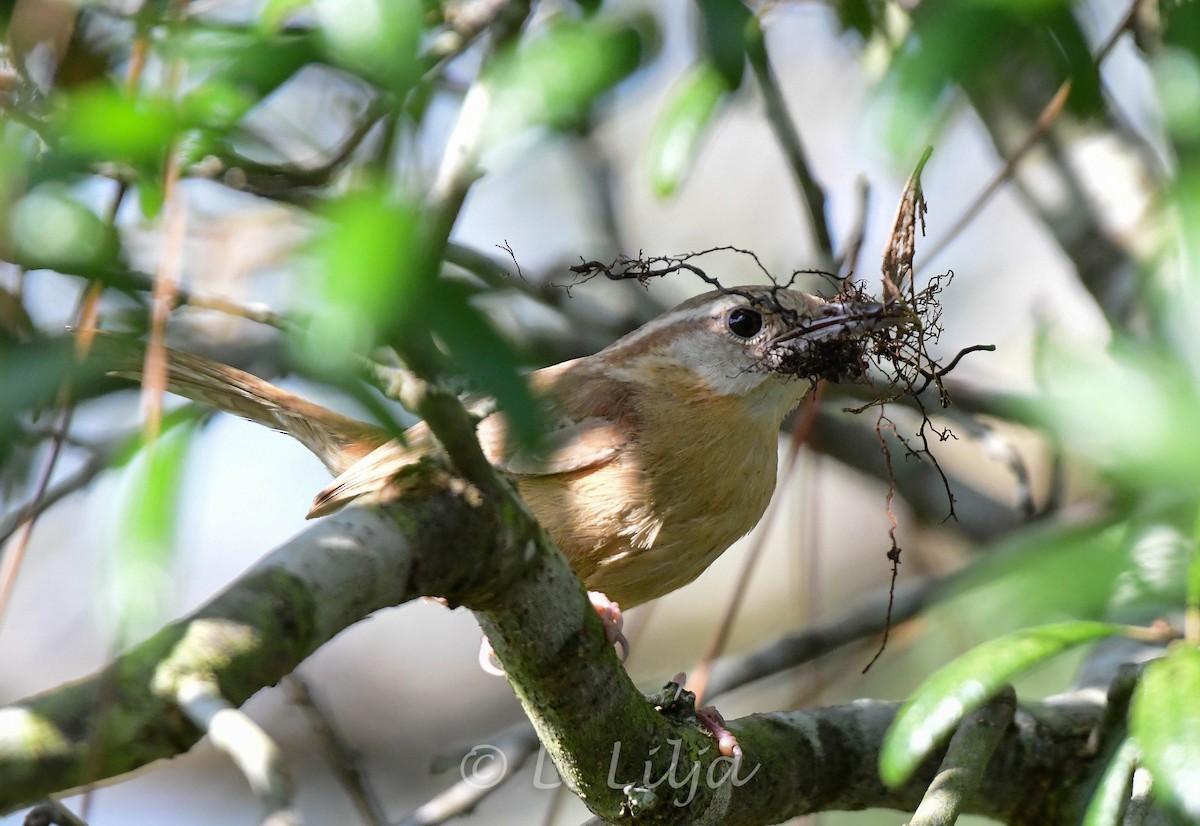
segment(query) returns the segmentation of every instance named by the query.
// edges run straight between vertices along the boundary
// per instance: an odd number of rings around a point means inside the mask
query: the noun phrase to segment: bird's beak
[[[879,329],[898,325],[915,320],[914,312],[897,300],[888,303],[857,301],[835,301],[824,304],[814,317],[801,320],[790,330],[775,339],[773,344],[777,345],[798,339],[813,341],[856,338]]]
[[[868,336],[880,330],[917,321],[913,312],[899,302],[885,303],[847,300],[824,303],[812,316],[799,319],[796,324],[771,342],[767,362],[773,371],[782,375],[792,375],[811,380],[827,379],[835,382],[844,377],[860,377],[867,369]]]

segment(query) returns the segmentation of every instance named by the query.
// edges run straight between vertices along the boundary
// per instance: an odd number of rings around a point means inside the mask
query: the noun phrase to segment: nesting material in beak
[[[861,377],[868,368],[868,339],[888,328],[916,321],[912,311],[899,302],[884,303],[849,300],[829,302],[813,317],[798,320],[794,328],[776,338],[771,345],[768,356],[768,368],[774,372],[793,375],[813,381],[823,379],[836,382],[843,378],[856,379]]]

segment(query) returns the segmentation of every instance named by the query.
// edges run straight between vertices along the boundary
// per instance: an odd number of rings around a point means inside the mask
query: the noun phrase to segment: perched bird
[[[503,411],[481,419],[477,432],[487,459],[507,475],[590,591],[600,592],[627,609],[690,583],[762,517],[776,485],[778,433],[784,417],[797,405],[817,377],[835,378],[862,370],[862,336],[904,317],[903,311],[872,303],[835,302],[778,287],[749,287],[710,292],[681,303],[597,353],[535,371],[528,376],[531,390],[546,408],[547,434],[536,449],[526,449],[509,436]],[[314,501],[309,517],[327,515],[351,502],[380,503],[404,494],[397,471],[439,447],[423,422],[407,431],[403,444],[379,427],[340,415],[242,371],[185,353],[169,352],[169,390],[290,434],[314,453],[336,478]],[[97,358],[118,360],[105,368],[136,378],[141,360],[118,356],[100,340]]]

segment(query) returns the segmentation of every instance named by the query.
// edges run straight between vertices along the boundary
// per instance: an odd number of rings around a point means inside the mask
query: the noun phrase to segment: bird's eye
[[[729,330],[738,337],[746,339],[753,338],[763,327],[763,318],[759,312],[745,307],[737,307],[730,312],[727,319],[727,325]]]

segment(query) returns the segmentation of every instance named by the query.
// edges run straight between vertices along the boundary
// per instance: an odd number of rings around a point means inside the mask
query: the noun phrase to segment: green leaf
[[[1030,414],[1046,426],[1066,450],[1109,473],[1114,480],[1135,489],[1200,490],[1200,429],[1195,427],[1195,411],[1200,408],[1200,397],[1192,373],[1175,352],[1131,340],[1119,339],[1107,351],[1051,352],[1043,358],[1040,371],[1045,389]]]
[[[1173,2],[1162,4],[1163,41],[1165,45],[1190,51],[1195,57],[1200,58],[1200,5],[1194,3]]]
[[[322,55],[316,36],[307,32],[296,33],[287,32],[265,38],[255,33],[234,37],[224,34],[208,43],[193,45],[192,52],[197,52],[196,57],[206,57],[219,61],[213,80],[234,88],[251,98],[260,99],[273,92],[305,66],[318,61]]]
[[[596,98],[636,69],[643,56],[644,28],[587,20],[579,23],[558,23],[551,26],[548,33],[497,60],[487,76],[495,97],[488,128],[491,135],[499,137],[530,126],[543,125],[562,127],[577,123],[586,113]]]
[[[52,121],[52,128],[58,139],[58,148],[72,154],[109,161],[122,160],[133,162],[160,161],[179,127],[179,120],[170,101],[143,94],[135,98],[108,84],[93,84],[71,92],[57,101],[57,114]]]
[[[263,32],[272,34],[281,30],[289,18],[312,4],[312,0],[268,0],[263,5],[260,15],[260,27]]]
[[[375,187],[349,194],[326,208],[327,226],[312,246],[322,300],[304,342],[317,367],[340,370],[349,354],[367,352],[380,337],[411,322],[424,323],[420,315],[432,277],[421,269],[420,232],[416,206]]]
[[[744,72],[747,47],[746,36],[746,27],[752,16],[750,9],[740,0],[697,0],[702,19],[702,36],[705,54],[718,72],[722,75],[730,89],[736,89],[740,86]]]
[[[882,13],[877,0],[842,0],[836,4],[836,11],[839,23],[843,31],[854,30],[866,40],[874,34],[877,19]]]
[[[710,63],[705,62],[696,65],[675,83],[649,137],[649,163],[652,187],[658,196],[667,197],[674,194],[688,174],[720,103],[730,90],[727,78]]]
[[[361,74],[385,87],[397,92],[405,91],[416,77],[418,48],[421,34],[422,6],[419,0],[316,0],[314,7],[327,54],[332,62]]]
[[[1131,739],[1125,738],[1109,761],[1086,810],[1081,826],[1119,826],[1122,820],[1126,805],[1129,801],[1132,779],[1139,755],[1138,747]]]
[[[151,444],[144,446],[140,462],[131,467],[132,483],[126,499],[118,544],[113,558],[115,569],[112,573],[110,597],[123,640],[138,636],[152,630],[162,621],[165,603],[164,596],[169,586],[168,570],[175,539],[182,482],[188,450],[195,427],[191,422],[164,432]]]
[[[520,374],[518,361],[509,343],[499,335],[485,316],[469,302],[469,291],[461,285],[440,282],[436,297],[429,304],[429,315],[433,329],[449,352],[456,370],[466,375],[476,387],[496,399],[517,439],[525,446],[534,446],[542,432],[542,416],[525,380]]]
[[[1154,777],[1153,791],[1156,796],[1179,808],[1192,823],[1200,820],[1200,702],[1200,649],[1181,645],[1174,648],[1164,657],[1147,666],[1132,698],[1130,710],[1130,729],[1142,751],[1142,762]]]
[[[1125,626],[1095,622],[1068,622],[1020,631],[982,644],[940,669],[928,678],[903,705],[885,738],[880,757],[880,777],[892,789],[906,782],[924,760],[966,715],[977,709],[1018,674],[1073,647],[1125,632]]]
[[[249,90],[239,85],[217,79],[212,79],[188,91],[179,102],[183,120],[191,127],[206,129],[221,133],[226,132],[235,126],[258,102],[257,97]]]
[[[933,609],[940,620],[958,629],[964,624],[982,635],[994,636],[1028,627],[1072,619],[1114,619],[1107,614],[1118,582],[1126,581],[1134,564],[1130,557],[1128,524],[1124,523],[1064,527],[1060,525],[1031,527],[995,547],[959,578],[951,594]],[[1063,589],[1062,582],[1072,582],[1072,588]]]
[[[1157,54],[1149,64],[1157,89],[1157,101],[1162,110],[1162,116],[1168,131],[1177,144],[1193,144],[1200,139],[1200,55],[1175,47],[1167,47]]]
[[[73,399],[89,398],[106,380],[94,362],[78,365],[75,354],[75,343],[71,336],[64,335],[56,338],[38,338],[26,343],[8,344],[0,341],[0,412],[0,420],[41,411],[52,405],[63,382],[71,380]]]
[[[137,192],[138,200],[143,216],[150,221],[157,218],[165,202],[165,192],[163,180],[163,169],[161,164],[156,165],[142,164],[137,167]]]
[[[15,243],[18,262],[29,269],[43,268],[76,273],[92,273],[115,262],[118,250],[118,238],[115,230],[76,198],[69,187],[56,183],[48,183],[35,188],[18,201],[8,218],[6,233]]]
[[[893,147],[911,149],[911,141],[929,142],[929,129],[946,124],[945,116],[956,99],[945,92],[956,84],[973,97],[982,97],[985,102],[1013,94],[1005,85],[1014,77],[1030,73],[1044,78],[1050,94],[1056,86],[1069,79],[1072,85],[1067,107],[1082,116],[1097,111],[1102,105],[1098,72],[1091,57],[1087,39],[1067,0],[1035,0],[1026,3],[1007,0],[984,0],[980,2],[921,3],[912,11],[912,27],[894,58],[886,85],[892,96],[886,129]]]

